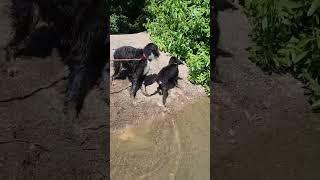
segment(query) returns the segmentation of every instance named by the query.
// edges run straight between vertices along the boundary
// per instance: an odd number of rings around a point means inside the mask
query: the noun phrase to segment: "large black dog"
[[[13,0],[10,8],[13,32],[13,37],[9,42],[5,49],[6,53],[6,58],[9,62],[21,55],[35,55],[40,54],[42,57],[50,54],[50,48],[56,47],[62,59],[69,69],[69,73],[65,100],[65,105],[72,114],[77,117],[82,108],[85,97],[90,89],[95,85],[105,67],[108,55],[107,51],[108,47],[108,13],[108,0]],[[38,52],[30,52],[28,45],[33,44],[34,38],[40,38],[43,36],[50,36],[50,41],[42,42],[48,44],[39,44]],[[36,29],[40,21],[46,23],[46,28]],[[38,31],[40,35],[33,35]],[[45,50],[40,48],[45,46]]]
[[[178,66],[184,63],[179,59],[176,57],[171,57],[168,65],[161,69],[157,76],[156,81],[158,84],[159,85],[156,91],[150,95],[148,96],[151,96],[157,93],[159,93],[163,95],[162,100],[163,105],[165,106],[166,102],[166,100],[169,94],[169,90],[177,86],[179,77],[179,71]]]
[[[133,99],[135,97],[137,92],[141,87],[144,80],[148,72],[150,67],[149,65],[150,61],[159,57],[160,55],[159,49],[158,49],[157,45],[156,45],[152,43],[148,43],[143,49],[131,47],[132,46],[124,46],[119,48],[115,50],[114,55],[114,73],[112,77],[112,81],[118,78],[119,78],[121,69],[123,68],[127,70],[127,74],[132,85],[131,86],[130,95]]]

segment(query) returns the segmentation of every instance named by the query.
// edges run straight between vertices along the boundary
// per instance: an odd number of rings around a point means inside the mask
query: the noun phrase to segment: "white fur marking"
[[[143,75],[147,75],[150,69],[150,63],[147,59],[147,64],[144,69]]]
[[[151,60],[156,59],[153,53],[151,53],[148,58],[149,59]]]

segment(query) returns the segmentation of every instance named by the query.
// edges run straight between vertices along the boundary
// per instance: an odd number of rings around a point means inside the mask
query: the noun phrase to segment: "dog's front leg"
[[[8,75],[13,76],[18,72],[18,69],[14,67],[13,63],[18,53],[24,48],[25,48],[24,41],[26,41],[27,37],[31,32],[34,28],[37,22],[38,21],[33,18],[36,14],[35,13],[35,8],[33,2],[28,0],[12,0],[12,2],[10,10],[13,31],[13,36],[12,38],[4,48],[5,52],[5,58],[7,62],[7,66],[6,69],[8,73]]]
[[[163,92],[162,102],[164,107],[166,107],[166,102],[168,95],[168,89],[164,89]]]
[[[12,27],[14,32],[13,37],[9,42],[5,48],[6,54],[6,61],[10,61],[14,60],[16,55],[19,51],[20,50],[24,48],[24,42],[30,34],[35,27],[39,19],[40,18],[36,17],[40,15],[36,14],[35,7],[35,6],[32,1],[26,0],[13,0],[12,2],[11,9]]]
[[[130,96],[132,100],[133,106],[135,106],[139,103],[136,101],[136,94],[139,88],[138,87],[138,78],[136,76],[135,74],[132,80],[132,84],[131,87]]]
[[[66,104],[65,104],[75,118],[77,118],[82,108],[85,98],[88,93],[96,84],[99,79],[102,75],[102,73],[106,66],[107,53],[105,53],[105,49],[107,49],[104,39],[106,39],[104,31],[105,31],[105,26],[101,23],[91,24],[94,26],[87,26],[87,32],[85,31],[74,37],[78,38],[76,44],[75,42],[68,57],[64,59],[66,64],[69,68],[70,72],[68,79],[66,98]]]
[[[130,94],[130,97],[134,99],[136,96],[136,94],[139,88],[138,87],[138,78],[137,77],[133,77],[132,82]]]
[[[130,94],[131,98],[135,98],[136,96],[136,94],[142,84],[140,83],[142,83],[144,79],[143,77],[143,73],[144,69],[143,64],[139,64],[137,68],[136,67],[136,71],[133,74],[132,78],[131,82],[132,81],[131,91]]]

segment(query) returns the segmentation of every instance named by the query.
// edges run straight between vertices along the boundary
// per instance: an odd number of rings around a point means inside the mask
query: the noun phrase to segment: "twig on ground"
[[[130,87],[132,86],[126,86],[128,87],[118,90],[119,91],[110,92],[110,94],[114,94],[119,93],[129,88]]]

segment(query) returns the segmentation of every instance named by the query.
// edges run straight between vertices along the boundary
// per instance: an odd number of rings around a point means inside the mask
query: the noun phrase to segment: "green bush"
[[[130,33],[135,33],[143,31],[145,31],[145,27],[143,25],[146,21],[146,16],[144,8],[145,4],[145,0],[118,0],[116,1],[112,1],[111,4],[110,28],[112,34],[116,34],[121,33],[121,34]]]
[[[152,41],[159,45],[160,49],[173,55],[185,59],[188,67],[189,67],[189,80],[193,83],[204,86],[209,91],[210,67],[210,60],[209,53],[210,43],[209,45],[210,31],[209,21],[210,15],[209,0],[194,0],[190,1],[186,0],[179,1],[173,0],[147,0],[146,9],[148,16],[147,22],[145,25],[151,37]]]
[[[297,78],[306,83],[306,93],[310,96],[309,100],[313,105],[314,110],[320,110],[320,87],[319,83],[320,71],[320,25],[319,21],[320,11],[320,0],[245,0],[245,11],[249,18],[252,30],[253,31],[252,38],[256,44],[250,50],[251,54],[250,58],[264,69],[269,71],[284,72],[290,72]]]

